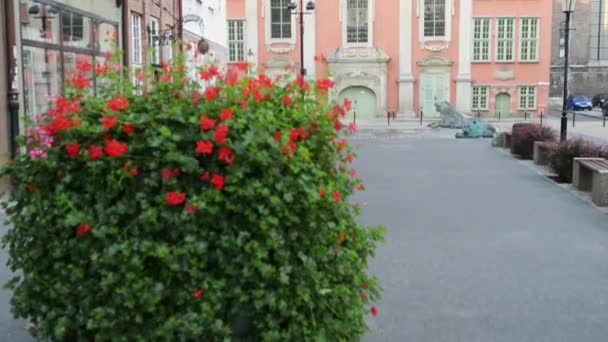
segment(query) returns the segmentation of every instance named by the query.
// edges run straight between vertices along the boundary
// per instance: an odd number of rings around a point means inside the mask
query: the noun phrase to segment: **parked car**
[[[593,106],[591,101],[588,96],[582,95],[570,95],[567,99],[567,106],[569,110],[592,110]]]
[[[602,104],[606,102],[608,99],[608,94],[595,94],[592,99],[592,103],[593,107],[598,107],[602,108]]]

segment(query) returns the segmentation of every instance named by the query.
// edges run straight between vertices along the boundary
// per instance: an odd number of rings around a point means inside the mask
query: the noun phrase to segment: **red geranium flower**
[[[366,293],[363,293],[362,292],[361,297],[363,301],[367,301],[368,299],[368,297]]]
[[[212,176],[211,183],[219,190],[223,190],[225,184],[225,180],[224,176],[215,174]]]
[[[294,141],[290,141],[288,144],[288,148],[290,149],[292,153],[295,153],[297,150],[297,146],[295,142]]]
[[[96,160],[102,157],[103,155],[103,150],[101,146],[90,146],[89,149],[89,155],[91,159],[92,160]]]
[[[290,96],[286,95],[285,97],[284,95],[283,101],[283,105],[286,106],[291,106],[292,104],[292,98]]]
[[[316,84],[317,89],[321,91],[325,91],[325,92],[334,87],[335,83],[335,82],[329,79],[323,79],[317,81],[317,86]]]
[[[350,111],[352,108],[352,102],[347,98],[345,98],[344,101],[344,107],[346,111]]]
[[[334,195],[334,201],[337,203],[339,203],[341,199],[341,195],[340,192],[336,191],[335,191],[333,195]]]
[[[115,116],[110,116],[108,117],[102,117],[102,122],[105,129],[108,130],[114,127],[117,123],[117,117]]]
[[[91,227],[88,225],[82,222],[77,230],[77,235],[80,237],[82,237],[89,233],[91,231]]]
[[[353,158],[354,158],[352,154],[347,154],[346,159],[349,163],[352,163],[353,162]]]
[[[126,98],[122,96],[118,95],[113,98],[113,99],[109,101],[107,107],[110,109],[114,111],[119,111],[128,109],[129,105],[129,100]]]
[[[201,96],[199,92],[194,92],[192,95],[192,105],[196,105],[195,106],[200,104],[200,98]]]
[[[279,143],[281,143],[282,139],[282,131],[277,131],[275,134],[275,141]]]
[[[350,170],[350,174],[352,178],[354,178],[358,175],[357,174],[356,168],[355,170],[354,168]]]
[[[361,191],[365,190],[365,188],[364,184],[359,184],[357,188],[360,192]]]
[[[32,184],[27,184],[26,186],[26,190],[31,193],[35,192],[36,191],[36,187]]]
[[[373,317],[377,317],[379,313],[378,309],[376,308],[378,307],[373,306],[371,309],[371,313]]]
[[[228,135],[229,131],[229,127],[225,125],[221,125],[217,127],[215,131],[215,140],[217,144],[220,144],[225,143],[227,135]]]
[[[296,79],[296,85],[305,92],[308,92],[310,89],[310,87],[307,81],[300,75],[298,75]]]
[[[207,101],[212,101],[218,97],[220,90],[220,88],[218,87],[208,87],[205,91],[205,97]]]
[[[345,112],[344,108],[339,105],[336,105],[334,109],[340,116],[344,117],[346,114],[346,110]]]
[[[340,232],[338,237],[338,241],[341,245],[345,240],[345,234],[344,232]]]
[[[309,134],[305,129],[304,127],[300,127],[298,130],[298,134],[300,139],[302,140],[306,140],[308,138]]]
[[[349,133],[351,133],[351,134],[357,131],[357,127],[355,123],[354,122],[350,122],[352,123],[349,123],[348,128]]]
[[[320,189],[319,193],[320,197],[325,197],[326,193],[327,192],[323,189]]]
[[[171,170],[172,169],[167,169],[163,172],[163,176],[165,180],[169,180],[173,178],[178,176],[181,172],[179,168],[178,168]]]
[[[238,62],[237,64],[236,62],[236,67],[240,70],[244,72],[247,72],[249,66],[247,62]]]
[[[340,131],[341,130],[343,126],[340,120],[336,120],[334,127],[334,128],[336,131]]]
[[[87,60],[78,60],[77,59],[76,64],[77,69],[83,72],[87,72],[91,71],[92,67],[92,63]]]
[[[249,109],[248,108],[247,102],[242,100],[239,100],[241,101],[236,102],[240,104],[242,109],[245,110]]]
[[[345,147],[346,149],[347,144],[346,140],[340,140],[340,142],[338,144],[338,151],[342,151]]]
[[[119,157],[125,154],[128,150],[128,146],[126,143],[124,144],[119,143],[117,140],[114,139],[107,143],[107,144],[105,148],[105,151],[108,156],[113,157]]]
[[[368,289],[368,285],[365,283],[364,282],[361,286],[362,289],[367,290]]]
[[[228,120],[233,119],[233,115],[234,111],[232,108],[227,108],[229,109],[223,109],[221,112],[220,116],[220,120]]]
[[[171,206],[176,206],[180,205],[184,203],[186,198],[186,193],[174,192],[168,192],[166,195],[166,203]]]
[[[109,67],[107,63],[103,63],[105,64],[97,64],[96,67],[96,74],[101,75],[107,74],[109,70]]]
[[[189,204],[186,204],[185,208],[188,214],[193,215],[197,212],[199,208],[196,204],[194,205],[187,203]]]
[[[207,171],[201,176],[201,180],[205,181],[209,181],[210,177],[209,172]]]
[[[231,147],[222,147],[219,149],[218,156],[219,160],[225,161],[228,165],[232,165],[233,162],[235,157],[233,151],[229,148]]]
[[[74,143],[67,145],[66,148],[67,153],[72,157],[76,157],[78,154],[80,150],[80,145],[77,143]]]
[[[217,121],[218,120],[212,119],[211,119],[204,114],[201,118],[200,121],[201,126],[203,131],[208,131],[214,128]]]
[[[195,151],[197,154],[210,155],[213,153],[213,143],[209,141],[197,141],[197,146]]]
[[[201,289],[200,289],[196,291],[193,296],[195,300],[198,300],[203,297],[204,293],[205,292]]]
[[[299,131],[296,129],[291,129],[290,132],[290,141],[292,141],[294,142],[298,140],[299,136]]]
[[[75,73],[69,81],[74,87],[81,90],[86,88],[90,86],[91,81],[92,80],[84,75],[85,74],[79,73]]]
[[[134,133],[135,132],[135,128],[134,124],[130,123],[128,123],[123,126],[123,132],[129,135]]]

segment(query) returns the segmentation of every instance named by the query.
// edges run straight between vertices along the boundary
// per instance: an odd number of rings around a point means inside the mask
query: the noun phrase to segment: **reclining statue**
[[[492,138],[495,133],[496,129],[486,121],[478,118],[472,118],[471,116],[458,112],[448,101],[442,101],[435,103],[436,110],[440,113],[440,120],[432,123],[428,127],[435,128],[450,128],[455,129],[459,128],[463,131],[456,134],[456,138],[478,138],[482,137],[487,138]]]

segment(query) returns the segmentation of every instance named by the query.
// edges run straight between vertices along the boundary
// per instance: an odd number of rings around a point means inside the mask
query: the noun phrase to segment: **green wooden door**
[[[434,117],[439,115],[435,107],[435,102],[449,101],[449,75],[444,73],[439,74],[422,74],[420,86],[421,96],[421,105],[424,117]]]
[[[355,111],[356,113],[357,120],[362,119],[373,119],[377,114],[377,102],[375,93],[366,87],[352,86],[345,89],[339,94],[339,101],[343,104],[344,98],[348,98],[352,103],[352,110],[347,115],[347,120],[353,120]]]
[[[496,96],[495,112],[495,116],[498,117],[500,112],[500,117],[503,118],[508,117],[510,112],[510,95],[507,93],[501,93]]]

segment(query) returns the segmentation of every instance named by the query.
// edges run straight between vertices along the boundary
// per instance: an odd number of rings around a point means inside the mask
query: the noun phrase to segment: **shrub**
[[[348,201],[353,192],[364,187],[350,164],[354,155],[344,137],[354,126],[343,127],[340,120],[350,104],[319,105],[315,97],[334,85],[326,79],[313,88],[300,78],[280,84],[263,75],[238,81],[232,76],[222,77],[214,66],[200,70],[201,78],[215,83],[202,91],[197,83],[187,80],[182,56],[175,65],[164,65],[157,83],[146,89],[122,81],[112,68],[98,68],[97,82],[105,88],[94,97],[88,95],[85,72],[92,66],[82,64],[68,92],[20,140],[25,151],[5,168],[4,174],[13,177],[14,191],[6,207],[12,227],[3,240],[10,253],[9,267],[23,275],[10,281],[14,315],[34,321],[40,340],[117,341],[211,341],[248,339],[282,341],[355,340],[364,332],[366,315],[378,313],[370,302],[379,298],[379,283],[367,273],[367,262],[383,237],[383,227],[362,227],[355,220],[361,209]]]
[[[511,150],[513,154],[518,155],[524,159],[532,159],[533,155],[533,147],[535,141],[551,141],[555,140],[556,135],[553,129],[549,127],[536,124],[524,123],[518,123],[513,125],[512,132]]]
[[[572,139],[556,144],[554,149],[549,154],[549,165],[562,181],[568,182],[572,182],[573,164],[573,159],[577,157],[606,157],[606,149],[603,147],[581,139]]]

